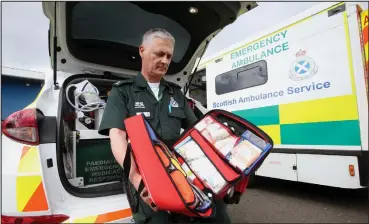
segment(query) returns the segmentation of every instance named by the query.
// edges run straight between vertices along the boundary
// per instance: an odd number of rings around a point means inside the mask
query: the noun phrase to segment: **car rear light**
[[[22,217],[6,216],[2,215],[1,218],[1,223],[17,223],[22,224],[41,223],[61,223],[69,219],[69,217],[65,215],[58,215],[38,216],[32,216]]]
[[[18,142],[30,145],[38,145],[39,143],[37,115],[38,114],[36,109],[25,109],[13,113],[2,122],[2,131],[4,135]]]

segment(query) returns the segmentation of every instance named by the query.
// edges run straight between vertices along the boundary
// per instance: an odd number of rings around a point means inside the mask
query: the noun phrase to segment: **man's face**
[[[142,66],[146,72],[148,72],[151,77],[155,77],[159,78],[163,77],[166,73],[170,64],[172,58],[174,47],[170,39],[153,38],[149,43],[140,46],[140,55],[142,59]]]

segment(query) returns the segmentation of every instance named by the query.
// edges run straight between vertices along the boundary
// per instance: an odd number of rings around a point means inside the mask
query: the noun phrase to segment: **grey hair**
[[[152,41],[152,39],[157,38],[166,39],[170,39],[172,42],[174,48],[175,43],[175,39],[174,38],[167,30],[160,28],[153,28],[155,29],[151,29],[146,32],[143,37],[142,44],[148,43]]]

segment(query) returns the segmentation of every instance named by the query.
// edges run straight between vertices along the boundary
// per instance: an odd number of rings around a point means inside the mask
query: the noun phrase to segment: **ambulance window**
[[[236,91],[253,87],[262,85],[266,83],[268,79],[267,70],[267,64],[265,60],[261,60],[263,61],[258,61],[252,64],[247,65],[216,76],[215,81],[215,90],[217,95],[225,94]]]
[[[198,71],[195,73],[192,81],[188,91],[189,91],[189,96],[194,99],[198,101],[206,108],[207,101],[206,94],[206,69],[201,69],[203,70]]]

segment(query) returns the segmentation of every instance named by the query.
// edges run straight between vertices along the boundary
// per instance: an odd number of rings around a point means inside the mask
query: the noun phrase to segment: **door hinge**
[[[295,165],[294,164],[292,168],[294,169],[292,170],[297,170],[297,166]]]
[[[334,15],[338,14],[345,11],[346,9],[346,4],[342,4],[342,5],[336,7],[328,11],[328,17],[330,17]]]

